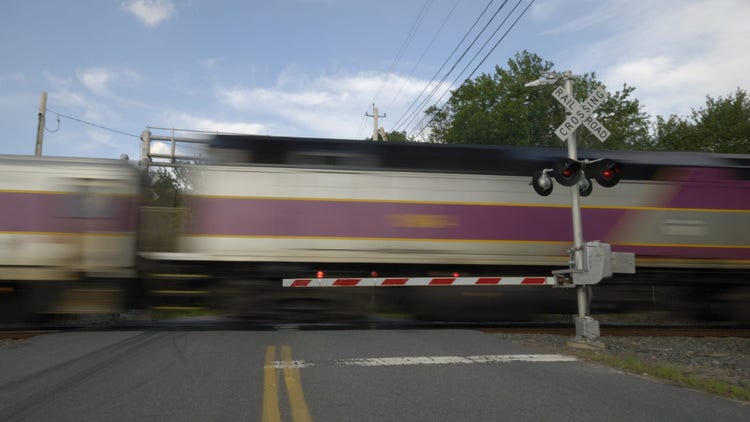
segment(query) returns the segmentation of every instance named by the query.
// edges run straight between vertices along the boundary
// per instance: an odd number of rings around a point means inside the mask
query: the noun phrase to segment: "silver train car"
[[[574,312],[575,300],[571,289],[474,287],[427,288],[281,289],[281,278],[320,277],[381,277],[549,275],[551,270],[567,267],[572,234],[568,189],[557,185],[550,196],[540,197],[529,184],[533,172],[552,167],[564,154],[562,150],[478,145],[445,145],[280,137],[219,135],[212,140],[210,157],[199,165],[186,165],[187,187],[181,208],[145,207],[141,174],[123,161],[8,157],[0,158],[0,299],[5,299],[0,312],[17,313],[19,307],[43,313],[98,312],[132,308],[173,309],[218,308],[250,318],[320,318],[370,312],[401,312],[443,319],[506,318],[524,308],[533,312]],[[596,286],[591,310],[643,309],[677,299],[712,309],[745,309],[750,295],[746,277],[750,264],[750,172],[749,156],[662,152],[580,151],[582,159],[610,158],[623,165],[622,182],[611,188],[595,187],[592,194],[582,199],[584,239],[610,243],[614,251],[636,253],[637,275],[612,278]]]
[[[54,313],[85,312],[110,312],[123,307],[122,302],[137,276],[136,257],[138,214],[141,177],[137,169],[120,160],[9,156],[0,156],[0,302],[0,316],[21,313],[20,307]]]
[[[214,163],[191,168],[193,189],[185,200],[190,213],[179,241],[179,254],[157,258],[200,262],[212,279],[265,280],[272,286],[282,278],[313,277],[321,273],[328,277],[406,276],[459,274],[480,276],[549,274],[549,270],[567,266],[572,237],[568,190],[558,186],[549,197],[537,196],[529,184],[531,173],[551,166],[564,155],[561,150],[484,146],[436,145],[257,136],[216,136],[212,145]],[[610,243],[614,251],[633,252],[637,258],[638,276],[606,282],[618,288],[603,296],[607,302],[655,301],[654,285],[670,287],[658,293],[666,298],[676,295],[671,286],[702,286],[683,293],[690,299],[706,298],[706,284],[717,297],[736,296],[741,307],[746,297],[745,275],[750,266],[750,173],[747,156],[685,153],[582,151],[581,158],[610,158],[623,165],[622,183],[608,189],[597,186],[583,201],[584,239]],[[446,311],[448,317],[479,309],[476,296],[496,297],[496,291],[449,289],[412,291],[408,302]],[[273,299],[265,304],[255,303],[250,307],[280,310],[287,302],[268,294],[270,288],[248,296]],[[568,299],[567,293],[534,292],[540,303],[554,303],[545,294]],[[373,298],[386,294],[380,291],[366,293]],[[498,302],[489,301],[487,307],[497,308]],[[513,307],[508,299],[502,307]]]
[[[569,191],[559,185],[549,197],[538,196],[529,185],[529,177],[535,170],[552,166],[563,151],[485,146],[424,145],[312,139],[219,136],[213,145],[217,154],[228,158],[229,162],[195,167],[192,171],[194,190],[187,196],[191,217],[182,238],[182,250],[205,260],[260,262],[289,262],[381,264],[444,264],[490,266],[566,266],[568,249],[572,242]],[[581,154],[588,159],[606,156],[621,163],[625,169],[622,182],[613,188],[596,187],[592,195],[582,199],[585,239],[609,242],[615,250],[635,252],[639,267],[679,267],[729,269],[750,269],[750,187],[748,157],[676,153],[586,152]]]

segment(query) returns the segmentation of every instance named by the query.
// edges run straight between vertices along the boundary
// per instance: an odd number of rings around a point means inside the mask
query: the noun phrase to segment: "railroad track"
[[[26,329],[0,329],[0,339],[11,339],[18,340],[61,331],[92,330],[172,330],[176,329],[193,330],[219,330],[228,329],[273,330],[285,329],[306,330],[367,329],[474,329],[489,333],[544,334],[575,336],[575,330],[573,324],[563,323],[544,324],[536,323],[489,324],[483,323],[426,323],[410,321],[392,322],[375,321],[338,324],[317,324],[313,323],[299,324],[242,324],[221,322],[196,324],[186,323],[173,323],[167,324],[155,322],[136,325],[121,325],[81,327],[38,327]],[[660,325],[623,325],[605,324],[600,327],[601,336],[629,336],[666,337],[671,336],[694,337],[723,337],[750,338],[750,326],[730,326]]]

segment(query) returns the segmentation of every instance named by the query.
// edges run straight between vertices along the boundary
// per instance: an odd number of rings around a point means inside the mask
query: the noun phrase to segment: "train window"
[[[103,219],[112,218],[112,190],[106,185],[106,181],[97,181],[86,179],[82,179],[73,186],[72,193],[68,202],[68,209],[69,217],[87,219]]]

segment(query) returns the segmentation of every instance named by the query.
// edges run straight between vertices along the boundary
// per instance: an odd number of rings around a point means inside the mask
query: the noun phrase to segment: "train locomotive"
[[[548,196],[538,196],[528,183],[533,172],[554,166],[563,155],[562,150],[481,145],[452,145],[239,135],[216,135],[211,142],[209,158],[196,165],[184,165],[189,177],[182,207],[166,212],[137,206],[143,177],[123,161],[3,157],[0,162],[4,176],[0,182],[0,242],[4,302],[13,304],[36,301],[36,312],[59,312],[76,307],[65,295],[115,291],[119,308],[222,307],[249,318],[318,318],[362,312],[406,312],[443,319],[492,317],[493,312],[515,313],[520,306],[553,312],[576,304],[569,289],[533,288],[411,288],[313,289],[291,292],[280,287],[282,277],[453,276],[541,275],[568,265],[572,236],[568,189],[557,188]],[[615,251],[635,252],[639,274],[602,282],[602,305],[618,307],[630,303],[656,302],[656,292],[666,297],[676,292],[711,303],[729,298],[742,310],[748,295],[745,277],[750,266],[750,175],[749,156],[666,152],[580,151],[580,158],[609,158],[623,165],[622,182],[611,188],[596,187],[582,202],[584,239],[608,242]],[[171,240],[156,248],[150,240]]]

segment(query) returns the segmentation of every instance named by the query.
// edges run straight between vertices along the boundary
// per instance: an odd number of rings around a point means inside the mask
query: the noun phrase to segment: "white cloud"
[[[161,120],[166,127],[171,127],[210,132],[232,133],[243,134],[268,134],[268,126],[264,124],[239,121],[225,121],[203,117],[197,117],[187,113],[181,112],[170,112],[162,116]]]
[[[99,67],[77,70],[76,75],[79,81],[90,91],[98,95],[112,95],[111,85],[127,86],[131,86],[140,79],[139,74],[127,69],[121,69],[115,70]]]
[[[121,4],[122,8],[133,15],[142,22],[145,26],[153,28],[172,17],[175,12],[175,6],[171,0],[132,0]]]
[[[88,89],[96,94],[102,95],[110,93],[108,86],[112,79],[112,73],[106,69],[100,68],[95,68],[93,69],[89,69],[77,72],[77,76],[80,82]]]
[[[746,52],[750,46],[750,27],[746,22],[750,12],[750,2],[743,0],[719,0],[710,2],[700,1],[673,0],[645,3],[636,7],[628,2],[630,9],[625,10],[620,2],[602,4],[609,11],[593,10],[588,18],[609,15],[608,25],[617,30],[588,48],[589,53],[580,55],[579,62],[597,63],[603,71],[597,73],[612,88],[621,87],[624,82],[636,87],[635,93],[649,114],[667,116],[671,114],[686,115],[690,110],[704,105],[706,95],[721,96],[734,92],[737,87],[747,88],[750,84],[750,56]]]
[[[238,111],[256,116],[262,115],[271,121],[279,122],[267,128],[281,127],[281,133],[270,133],[276,135],[298,134],[304,136],[338,137],[345,138],[365,138],[369,133],[370,122],[366,123],[365,111],[370,111],[373,97],[378,93],[382,104],[378,104],[381,115],[387,112],[387,120],[381,120],[379,124],[390,131],[392,126],[405,111],[408,106],[425,88],[427,81],[392,74],[386,83],[382,74],[371,72],[362,72],[352,75],[322,76],[312,80],[294,69],[282,72],[275,88],[217,88],[214,93],[220,102]],[[441,93],[448,88],[447,84],[437,91]]]

